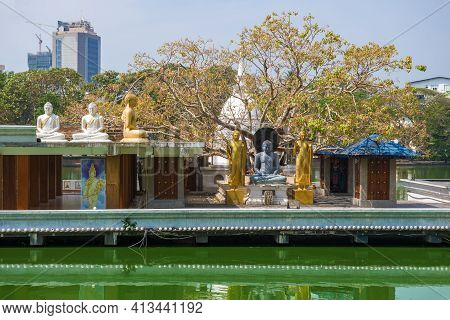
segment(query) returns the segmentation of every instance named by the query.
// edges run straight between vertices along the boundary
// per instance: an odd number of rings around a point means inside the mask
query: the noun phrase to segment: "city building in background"
[[[0,72],[3,72],[5,69],[5,65],[0,65]]]
[[[91,81],[92,77],[100,72],[101,58],[101,38],[96,34],[88,21],[83,20],[69,23],[58,21],[58,28],[56,32],[53,32],[52,47],[53,47],[52,66],[58,68],[70,68],[75,70],[83,77],[85,81]]]
[[[46,47],[48,51],[42,51],[42,45],[43,41],[41,35],[35,34],[35,35],[38,40],[39,49],[37,53],[35,54],[32,53],[28,53],[28,66],[29,70],[38,69],[49,69],[52,65],[52,55],[51,50],[47,45]]]
[[[43,52],[38,52],[35,54],[32,53],[28,53],[28,66],[29,70],[38,69],[47,69],[51,68],[52,64],[52,54],[50,50],[49,51]]]
[[[442,93],[450,94],[450,78],[446,77],[432,77],[434,78],[430,78],[411,82],[410,84],[412,87],[419,88],[423,88],[433,90]]]

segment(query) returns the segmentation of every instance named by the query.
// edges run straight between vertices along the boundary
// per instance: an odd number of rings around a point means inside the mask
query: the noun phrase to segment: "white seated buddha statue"
[[[103,132],[104,130],[103,117],[97,113],[97,108],[96,104],[92,102],[88,106],[88,114],[82,117],[81,126],[82,132],[73,134],[73,142],[111,142],[107,133]]]
[[[44,106],[44,111],[45,113],[37,118],[36,129],[36,136],[43,142],[65,142],[65,134],[58,132],[60,128],[60,124],[59,117],[53,113],[53,107],[51,103],[47,102]]]

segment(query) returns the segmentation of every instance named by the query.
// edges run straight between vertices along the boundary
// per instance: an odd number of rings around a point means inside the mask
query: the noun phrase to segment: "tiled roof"
[[[417,153],[410,149],[394,141],[388,141],[382,140],[379,134],[375,133],[348,146],[336,152],[335,151],[335,155],[348,156],[380,156],[402,158],[409,157],[413,157],[417,156]]]
[[[335,155],[335,154],[343,149],[342,147],[332,146],[325,146],[327,147],[322,147],[318,150],[313,152],[315,153],[313,154],[320,155]]]

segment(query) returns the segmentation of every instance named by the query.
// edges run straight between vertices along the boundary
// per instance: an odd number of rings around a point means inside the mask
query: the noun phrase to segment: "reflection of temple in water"
[[[0,249],[0,297],[7,299],[281,299],[295,300],[340,299],[409,299],[408,292],[422,292],[437,298],[436,291],[450,293],[450,261],[447,249],[407,248],[378,248],[376,253],[369,248],[293,248],[155,248],[143,250],[87,248],[82,250],[75,256],[60,261],[71,248],[31,249]],[[395,263],[385,258],[395,258]]]
[[[333,287],[311,286],[293,286],[278,287],[267,287],[259,288],[230,286],[228,289],[226,299],[243,300],[327,300],[372,300],[376,299],[389,300],[395,300],[395,288],[391,287],[360,287],[356,288],[348,287]]]
[[[64,300],[78,299],[89,300],[110,300],[131,299],[140,300],[145,299],[149,300],[194,299],[217,299],[240,300],[315,300],[319,299],[334,300],[369,300],[376,299],[391,300],[395,299],[395,287],[361,287],[357,288],[347,287],[339,287],[301,286],[289,285],[280,287],[269,285],[265,286],[211,285],[190,285],[186,284],[180,285],[149,285],[145,286],[139,285],[116,285],[105,286],[97,284],[65,286],[61,288],[32,286],[0,286],[0,296],[9,299],[22,300],[35,299],[50,300],[55,298]],[[59,293],[55,296],[55,291]]]

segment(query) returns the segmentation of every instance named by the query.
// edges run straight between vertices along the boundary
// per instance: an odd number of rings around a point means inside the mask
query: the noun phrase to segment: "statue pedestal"
[[[300,202],[300,204],[307,205],[311,205],[313,204],[314,194],[313,190],[298,189],[294,189],[293,192],[294,199]]]
[[[42,143],[65,143],[69,141],[65,139],[51,139],[39,138]]]
[[[225,184],[225,179],[226,181],[229,169],[228,165],[213,165],[206,167],[200,167],[200,171],[202,175],[203,191],[210,193],[216,193],[222,191],[221,185]],[[226,192],[222,192],[224,197]]]
[[[108,139],[104,140],[100,139],[81,139],[77,140],[76,139],[68,141],[71,143],[110,143],[114,142]]]
[[[119,142],[124,143],[147,143],[150,141],[146,138],[124,138]]]
[[[235,205],[244,205],[245,203],[244,198],[246,197],[247,193],[247,188],[245,187],[237,187],[239,188],[226,190],[226,204]]]
[[[249,197],[246,203],[248,205],[256,205],[260,206],[265,205],[278,205],[287,206],[288,202],[287,189],[291,186],[287,184],[259,184],[257,185],[249,185],[248,188],[250,191]]]

